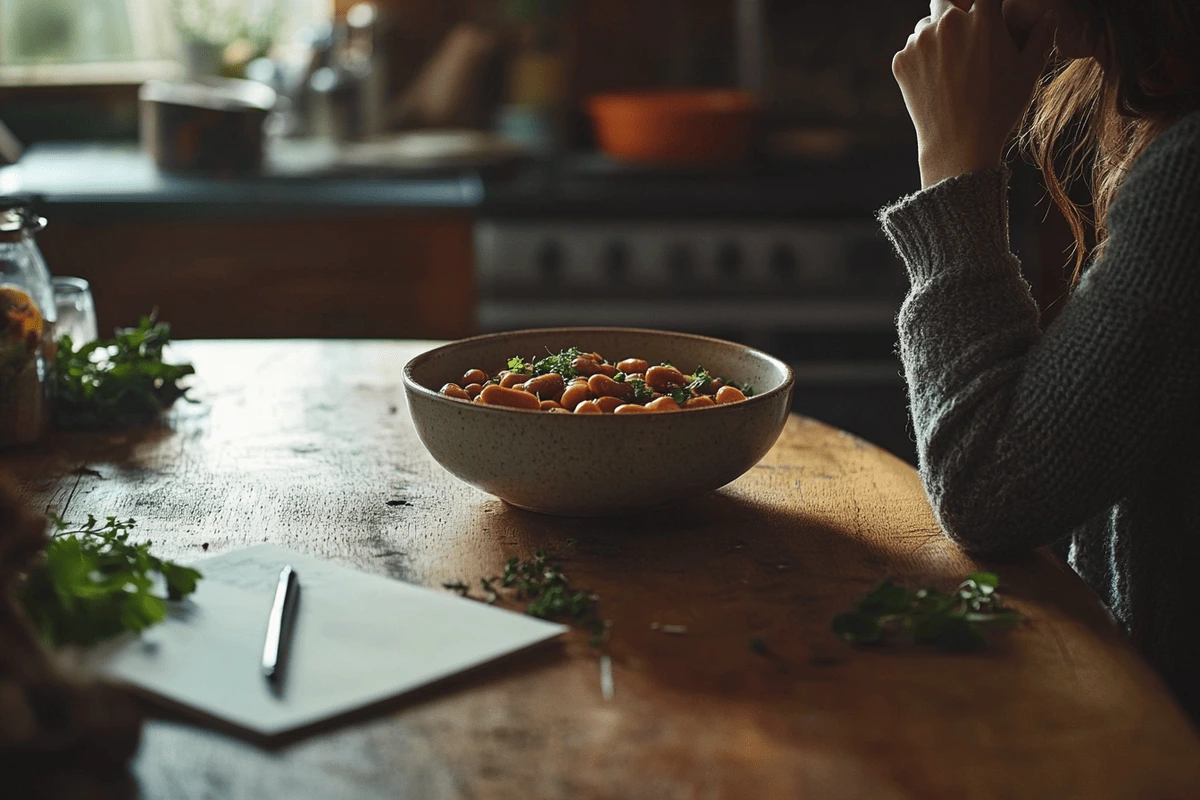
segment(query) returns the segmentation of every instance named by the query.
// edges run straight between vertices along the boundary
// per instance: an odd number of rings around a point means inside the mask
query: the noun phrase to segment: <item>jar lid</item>
[[[21,231],[25,226],[25,219],[21,209],[9,209],[0,211],[0,233],[11,233]]]
[[[34,197],[24,195],[0,195],[0,234],[11,234],[23,231],[37,232],[46,227],[46,220],[33,212]]]

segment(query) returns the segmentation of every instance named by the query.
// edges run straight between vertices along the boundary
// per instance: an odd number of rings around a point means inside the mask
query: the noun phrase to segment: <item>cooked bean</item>
[[[605,413],[613,413],[619,407],[624,404],[623,400],[612,396],[604,396],[592,401]]]
[[[619,362],[616,366],[618,370],[627,374],[638,373],[644,374],[649,368],[648,362],[642,359],[630,358]]]
[[[616,414],[628,414],[651,413],[646,407],[635,404],[626,404],[617,407],[613,413]]]
[[[744,401],[746,398],[745,394],[737,388],[730,386],[723,386],[716,394],[716,404],[720,405]]]
[[[559,400],[564,392],[565,384],[562,376],[556,373],[550,373],[528,380],[525,384],[525,390],[545,400]]]
[[[684,386],[687,380],[675,367],[656,366],[648,369],[645,374],[645,380],[648,386],[659,392],[668,392],[672,389]]]
[[[440,389],[440,394],[457,399],[468,400],[472,399],[468,393],[461,387],[457,384],[451,383],[447,383]]]
[[[677,411],[681,409],[679,405],[672,397],[664,396],[647,404],[646,408],[651,411],[658,412]]]
[[[459,383],[447,383],[440,392],[445,396],[504,407],[544,411],[548,413],[641,413],[702,408],[744,401],[746,396],[734,386],[728,386],[721,378],[713,378],[694,386],[688,385],[692,378],[667,363],[653,366],[646,359],[627,358],[611,365],[597,352],[581,353],[571,359],[571,378],[567,379],[560,372],[534,376],[528,362],[518,358],[510,359],[509,364],[520,365],[520,372],[511,368],[501,369],[491,378],[480,368],[467,369]],[[554,358],[568,358],[568,351],[563,351]],[[695,372],[706,374],[700,366]],[[624,377],[617,381],[618,372]]]
[[[483,389],[480,396],[484,404],[522,409],[535,410],[540,410],[540,401],[533,395],[526,392],[500,386],[490,385]]]
[[[580,403],[592,399],[593,395],[587,383],[576,383],[566,388],[559,401],[564,408],[573,409]]]
[[[591,377],[588,382],[588,386],[594,396],[599,397],[614,397],[624,399],[629,398],[634,392],[633,386],[627,383],[619,383],[608,376],[602,374],[598,374]]]
[[[574,359],[571,365],[575,370],[577,374],[587,377],[600,373],[600,365],[594,360],[587,356],[581,356]]]

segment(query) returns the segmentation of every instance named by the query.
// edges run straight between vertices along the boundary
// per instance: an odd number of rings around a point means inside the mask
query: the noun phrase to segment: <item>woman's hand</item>
[[[893,70],[916,128],[923,187],[928,187],[950,177],[1000,165],[1007,140],[1027,109],[1038,80],[1045,68],[1058,17],[1053,11],[1043,15],[1023,48],[1019,47],[1008,30],[999,0],[932,0],[931,16],[922,20],[904,48],[893,60]]]

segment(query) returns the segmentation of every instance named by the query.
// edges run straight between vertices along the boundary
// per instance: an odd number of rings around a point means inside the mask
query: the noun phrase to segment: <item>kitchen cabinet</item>
[[[36,194],[38,209],[51,223],[38,239],[53,274],[82,276],[92,284],[101,331],[132,323],[156,307],[180,338],[336,338],[463,337],[476,331],[476,309],[473,246],[474,207],[481,193],[478,177],[454,175],[397,178],[283,175],[238,179],[162,174],[135,146],[63,145],[35,147],[15,166],[0,170],[0,192]]]
[[[252,220],[208,219],[90,219],[59,215],[44,232],[41,244],[54,273],[82,276],[92,284],[102,331],[133,322],[156,307],[180,338],[389,338],[422,336],[454,338],[470,335],[475,329],[475,309],[471,217],[453,212],[368,211],[347,215]]]

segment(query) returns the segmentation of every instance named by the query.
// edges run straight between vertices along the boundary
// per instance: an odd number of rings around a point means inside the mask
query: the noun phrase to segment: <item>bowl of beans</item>
[[[424,352],[404,367],[403,378],[407,403],[417,434],[436,461],[458,478],[517,507],[544,513],[580,516],[621,515],[678,502],[718,489],[741,476],[762,458],[779,437],[791,408],[794,378],[790,368],[776,358],[740,344],[681,333],[623,328],[555,328],[499,333],[459,341]]]

